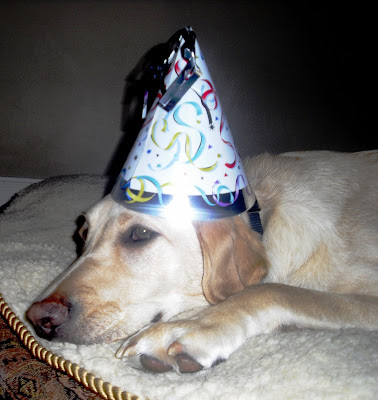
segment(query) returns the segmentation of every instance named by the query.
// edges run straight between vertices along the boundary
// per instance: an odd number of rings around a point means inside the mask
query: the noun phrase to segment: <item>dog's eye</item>
[[[130,245],[134,246],[143,245],[148,243],[152,240],[159,235],[158,233],[145,227],[141,225],[136,225],[129,228],[125,233],[120,236],[121,243],[126,246]]]
[[[155,232],[146,228],[142,226],[138,226],[133,229],[131,233],[131,238],[133,242],[148,240],[152,238],[155,234]]]

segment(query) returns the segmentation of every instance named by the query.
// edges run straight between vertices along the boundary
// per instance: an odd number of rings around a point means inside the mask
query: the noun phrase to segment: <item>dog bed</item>
[[[37,343],[26,329],[34,334],[24,317],[25,312],[34,299],[54,277],[76,259],[76,247],[72,237],[76,227],[75,221],[79,215],[101,199],[106,183],[104,178],[92,176],[68,176],[48,179],[25,189],[3,208],[0,217],[0,307],[3,318],[0,322],[0,398],[5,399],[107,399],[215,399],[368,399],[377,399],[378,355],[378,332],[365,332],[361,330],[321,330],[293,329],[255,337],[246,343],[225,362],[211,369],[194,374],[179,375],[173,371],[163,374],[153,374],[137,370],[124,365],[121,360],[114,358],[114,354],[120,343],[89,346],[50,342],[36,337]]]

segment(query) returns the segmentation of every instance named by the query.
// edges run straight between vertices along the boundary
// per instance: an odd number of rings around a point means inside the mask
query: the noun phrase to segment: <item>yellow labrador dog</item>
[[[86,242],[83,254],[28,310],[27,315],[39,335],[51,339],[88,344],[127,339],[117,353],[117,357],[126,358],[134,365],[158,372],[174,369],[180,372],[196,372],[225,360],[251,336],[267,333],[286,325],[316,328],[360,328],[369,330],[378,328],[378,184],[378,152],[371,151],[350,154],[327,152],[296,152],[277,156],[263,155],[245,161],[245,168],[260,205],[264,232],[262,236],[251,229],[246,215],[205,222],[183,223],[130,211],[107,196],[85,215],[87,223],[80,231]],[[199,306],[207,306],[190,318],[167,321],[177,314]]]

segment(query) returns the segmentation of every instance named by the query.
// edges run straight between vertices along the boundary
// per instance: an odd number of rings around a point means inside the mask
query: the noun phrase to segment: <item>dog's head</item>
[[[85,242],[82,255],[60,276],[50,286],[28,310],[27,315],[39,335],[46,338],[86,344],[112,341],[126,338],[151,322],[166,320],[183,311],[209,303],[213,304],[223,300],[243,288],[258,282],[266,273],[267,263],[262,243],[241,215],[214,221],[183,224],[166,219],[133,212],[120,205],[107,196],[85,215],[85,222],[78,232]]]

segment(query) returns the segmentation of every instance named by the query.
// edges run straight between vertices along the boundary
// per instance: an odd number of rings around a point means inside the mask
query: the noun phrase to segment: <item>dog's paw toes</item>
[[[188,354],[184,353],[179,353],[175,358],[178,368],[181,373],[192,373],[197,372],[203,369],[203,365],[198,362]]]
[[[189,344],[188,338],[183,337],[179,339],[187,342],[185,345],[176,341],[168,348],[168,354],[173,360],[174,358],[178,370],[182,373],[188,373],[197,372],[203,369],[211,368],[227,360],[227,358],[218,355],[211,350],[211,346],[204,346],[202,347],[197,344]]]
[[[134,345],[130,346],[123,346],[117,351],[116,356],[117,358],[122,359],[122,361],[125,365],[130,366],[137,369],[140,369],[156,373],[164,373],[170,371],[174,368],[175,361],[166,355],[165,356],[161,350],[159,353],[160,357],[155,354],[150,354],[146,352],[141,352],[136,350]]]
[[[144,369],[145,369],[152,372],[158,373],[162,373],[167,372],[173,369],[172,365],[152,356],[146,354],[142,354],[139,358],[140,363]]]
[[[171,346],[168,350],[168,354],[171,356],[175,353],[174,357],[178,370],[182,373],[191,373],[200,371],[203,369],[203,365],[201,364],[196,360],[189,354],[185,352],[182,351],[182,347],[180,344],[180,352],[172,351]],[[176,343],[173,344],[176,345]]]
[[[203,369],[205,367],[185,350],[183,345],[175,340],[168,349],[168,355],[173,358],[174,358],[177,365],[178,370],[182,373],[190,373],[197,372]]]
[[[220,332],[217,326],[209,328],[206,324],[201,325],[200,321],[181,321],[155,324],[145,329],[131,337],[116,353],[116,357],[121,358],[125,364],[135,367],[158,373],[169,371],[173,369],[180,373],[193,373],[210,368],[226,360],[233,350],[232,337],[230,336],[223,337]],[[226,347],[224,343],[229,344]]]

